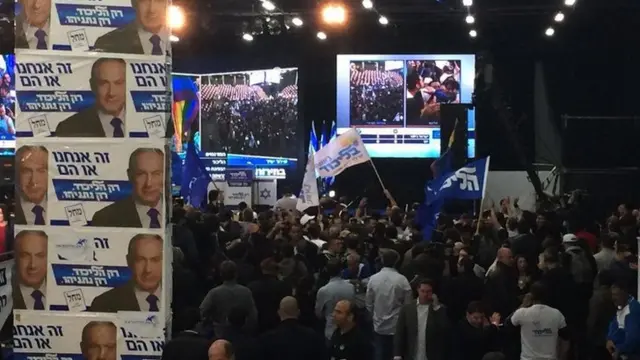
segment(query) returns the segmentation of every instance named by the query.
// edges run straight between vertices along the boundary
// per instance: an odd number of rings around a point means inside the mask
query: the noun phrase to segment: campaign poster
[[[40,228],[17,226],[15,246],[16,260],[16,280],[12,282],[14,308],[21,310],[45,310],[54,311],[115,313],[121,311],[149,312],[164,318],[164,306],[167,302],[166,294],[163,290],[163,279],[167,270],[164,265],[165,242],[160,232],[138,232],[134,230],[101,230],[48,227],[44,230]]]
[[[102,0],[98,2],[91,0],[16,0],[15,35],[15,49],[53,50],[83,52],[92,51],[147,55],[170,56],[169,32],[166,19],[169,0]]]
[[[10,259],[0,262],[0,329],[3,326],[11,314],[13,306],[12,291],[12,287],[13,279],[12,277],[14,265],[14,259]]]
[[[165,138],[167,122],[171,108],[171,97],[168,88],[169,71],[165,59],[130,55],[124,58],[118,54],[99,54],[95,56],[78,56],[60,51],[44,53],[29,51],[16,54],[16,129],[18,137],[128,138]]]
[[[149,139],[134,142],[120,139],[106,139],[96,143],[91,139],[75,140],[72,146],[59,139],[25,140],[19,139],[16,154],[16,193],[15,224],[20,225],[85,226],[123,228],[140,228],[159,229],[164,228],[167,216],[164,204],[166,141]]]
[[[226,182],[226,189],[224,195],[225,199],[224,204],[230,206],[237,206],[243,202],[250,206],[252,203],[253,169],[227,169],[225,174]]]
[[[122,336],[119,340],[118,348],[121,360],[144,360],[161,359],[163,350],[165,343],[165,322],[161,321],[157,314],[140,312],[118,312],[118,324]]]
[[[14,314],[13,345],[13,360],[51,359],[80,360],[92,359],[117,360],[119,339],[122,335],[119,330],[116,316],[107,314],[78,314],[16,310]]]

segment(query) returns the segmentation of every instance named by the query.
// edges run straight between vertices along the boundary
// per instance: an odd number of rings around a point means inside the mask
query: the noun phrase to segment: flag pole
[[[490,156],[488,156],[487,159],[485,166],[485,175],[483,180],[482,189],[482,197],[480,202],[479,217],[477,225],[476,234],[479,232],[481,220],[482,215],[484,211],[483,210],[486,193],[486,187],[487,181],[489,174]]]
[[[384,191],[386,188],[376,167],[373,162],[371,158],[370,157],[369,161],[375,173],[380,184]]]

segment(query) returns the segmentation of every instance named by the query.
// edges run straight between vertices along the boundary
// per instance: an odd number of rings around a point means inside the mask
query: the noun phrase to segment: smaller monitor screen
[[[474,89],[475,69],[475,55],[337,55],[337,131],[339,135],[351,128],[357,128],[369,154],[373,157],[404,158],[436,158],[440,156],[442,125],[441,106],[447,104],[471,104]],[[468,157],[475,157],[475,119],[473,110],[467,111],[468,138]]]
[[[0,156],[9,156],[14,154],[15,150],[15,101],[16,97],[15,93],[14,76],[15,55],[2,55],[0,59],[0,148]]]

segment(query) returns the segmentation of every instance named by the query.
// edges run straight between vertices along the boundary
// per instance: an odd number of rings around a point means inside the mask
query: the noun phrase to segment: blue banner
[[[66,4],[55,4],[59,19],[60,25],[90,27],[122,27],[136,20],[134,9],[130,7],[118,6],[104,6],[88,5]]]
[[[459,199],[474,200],[482,198],[485,184],[485,180],[488,173],[489,157],[477,160],[453,172],[444,173],[427,184],[426,190],[427,194],[427,206],[440,199]]]
[[[59,286],[78,286],[89,287],[112,288],[126,284],[131,279],[131,270],[126,266],[104,266],[88,265],[66,264],[51,264],[56,284]]]
[[[95,101],[95,96],[93,92],[89,91],[70,91],[66,90],[54,91],[47,91],[43,90],[39,91],[18,90],[16,96],[18,100],[20,111],[25,112],[79,112],[94,105]],[[32,82],[38,79],[28,80]],[[20,80],[26,79],[22,77]]]
[[[230,187],[247,187],[252,185],[253,179],[253,169],[227,169],[225,176],[227,183]]]
[[[64,201],[101,201],[114,202],[128,197],[132,191],[132,186],[129,181],[121,180],[103,180],[99,181],[93,180],[61,179],[53,179],[53,185],[56,193],[57,199]]]
[[[153,113],[164,112],[168,113],[171,109],[171,103],[167,99],[167,93],[164,91],[131,91],[132,100],[137,113]]]

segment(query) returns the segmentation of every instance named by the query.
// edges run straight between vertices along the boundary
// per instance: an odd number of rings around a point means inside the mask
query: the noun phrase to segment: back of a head
[[[559,264],[560,262],[559,253],[557,248],[555,247],[550,247],[543,252],[543,260],[545,264]]]
[[[232,261],[228,260],[221,262],[220,269],[220,275],[223,281],[232,281],[236,279],[237,273],[237,268],[236,264]]]
[[[530,224],[526,219],[522,218],[518,221],[517,226],[517,230],[519,234],[526,234],[530,233]]]
[[[382,250],[381,251],[381,258],[382,266],[384,267],[388,267],[390,268],[395,266],[398,261],[399,257],[399,255],[395,250],[389,249],[384,249]]]
[[[482,359],[483,360],[506,360],[506,356],[503,353],[499,352],[492,352],[485,354]]]
[[[341,271],[342,269],[342,265],[338,259],[330,259],[326,265],[326,267],[327,275],[332,278],[340,276]]]
[[[285,296],[280,302],[279,313],[281,320],[292,319],[299,317],[299,310],[298,303],[295,297],[291,296]]]
[[[211,345],[208,352],[208,356],[209,360],[234,360],[235,353],[232,345],[230,341],[224,340],[216,340]]]
[[[251,208],[247,208],[242,211],[242,221],[247,222],[253,222],[254,220],[254,213],[252,209]]]
[[[546,285],[542,282],[541,281],[537,281],[532,284],[530,288],[531,300],[540,303],[545,303],[547,298],[547,289]]]
[[[262,274],[267,275],[274,275],[278,273],[278,265],[276,261],[272,258],[268,258],[263,260],[260,264],[260,266]]]

